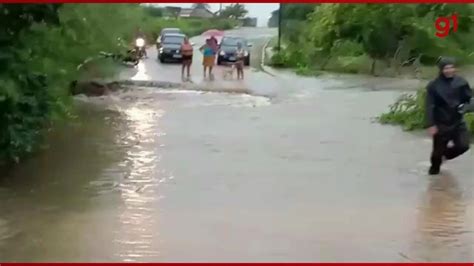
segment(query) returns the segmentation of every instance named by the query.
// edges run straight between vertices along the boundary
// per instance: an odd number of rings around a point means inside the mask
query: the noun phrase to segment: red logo
[[[438,31],[434,34],[438,37],[441,38],[447,37],[450,33],[451,29],[451,20],[453,23],[452,31],[457,33],[458,25],[458,18],[457,14],[454,14],[450,17],[438,17],[435,22],[435,27]]]

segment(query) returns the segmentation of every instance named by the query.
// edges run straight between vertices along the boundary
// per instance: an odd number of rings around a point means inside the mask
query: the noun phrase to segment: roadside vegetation
[[[433,71],[426,71],[436,60],[441,55],[449,55],[460,59],[460,63],[465,64],[474,63],[474,4],[317,4],[282,4],[282,37],[283,49],[273,55],[272,65],[279,67],[304,68],[311,70],[319,70],[350,73],[370,74],[384,76],[393,76],[410,75],[420,77],[432,77]],[[458,32],[451,32],[446,38],[440,38],[435,35],[436,29],[434,25],[435,19],[441,16],[449,17],[456,12],[458,16]],[[278,9],[271,15],[278,18]],[[275,25],[275,19],[271,20]]]
[[[80,77],[99,77],[114,74],[118,66],[109,60],[92,61],[82,67],[78,68],[86,59],[94,58],[102,51],[113,53],[122,53],[133,44],[133,37],[137,29],[141,28],[146,34],[149,42],[153,42],[163,27],[178,27],[190,35],[196,35],[210,28],[227,29],[234,27],[236,22],[227,18],[207,19],[186,19],[164,18],[162,8],[144,7],[137,4],[0,4],[0,89],[0,165],[19,161],[27,155],[39,149],[42,143],[42,137],[56,120],[73,117],[73,103],[70,94],[70,83]]]
[[[422,88],[415,93],[402,95],[392,106],[391,104],[389,111],[383,114],[379,117],[379,121],[383,124],[388,124],[401,125],[403,129],[409,131],[423,129],[426,127],[426,118],[425,105],[426,89]],[[470,113],[465,116],[468,127],[472,137],[474,137],[474,114]]]
[[[282,11],[282,49],[274,53],[269,63],[275,67],[294,68],[297,73],[303,75],[317,75],[324,71],[398,77],[413,77],[421,79],[433,79],[438,72],[434,65],[438,57],[442,55],[455,56],[463,67],[474,63],[474,4],[468,4],[308,4],[302,5],[284,4]],[[425,88],[421,88],[418,92],[403,95],[392,105],[387,113],[381,115],[379,119],[381,123],[402,125],[405,130],[423,129],[425,125],[424,96]],[[437,38],[434,23],[439,16],[450,17],[453,13],[458,15],[458,32],[452,32],[445,38]],[[273,26],[278,26],[278,10],[274,10],[269,23]],[[474,135],[474,116],[467,115],[470,131]]]

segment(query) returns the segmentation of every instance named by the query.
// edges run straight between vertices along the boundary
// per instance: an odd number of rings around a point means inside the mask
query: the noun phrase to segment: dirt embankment
[[[71,83],[70,89],[72,95],[76,95],[83,94],[90,97],[94,97],[106,95],[110,93],[121,89],[123,87],[117,82],[110,82],[108,83],[96,81],[75,81]]]

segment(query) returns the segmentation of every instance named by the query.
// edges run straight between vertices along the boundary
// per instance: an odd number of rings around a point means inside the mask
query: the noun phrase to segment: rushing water
[[[426,261],[473,260],[473,242],[472,153],[448,165],[448,175],[430,178],[424,175],[430,141],[371,121],[399,93],[310,89],[287,93],[274,99],[244,95],[161,90],[148,88],[136,88],[130,91],[100,98],[79,98],[79,118],[75,123],[57,128],[49,138],[50,147],[9,172],[0,184],[0,261],[173,261],[212,260],[265,261],[353,260]]]

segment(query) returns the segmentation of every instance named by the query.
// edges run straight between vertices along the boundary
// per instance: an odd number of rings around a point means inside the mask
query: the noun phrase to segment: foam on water
[[[165,89],[146,87],[135,87],[120,92],[98,97],[88,97],[80,94],[74,98],[79,101],[97,105],[105,106],[106,109],[121,111],[125,106],[134,105],[147,105],[159,103],[165,103],[173,100],[174,104],[179,104],[184,107],[211,106],[249,107],[256,107],[267,106],[271,104],[270,99],[262,96],[255,96],[239,93],[214,92],[194,90]]]

